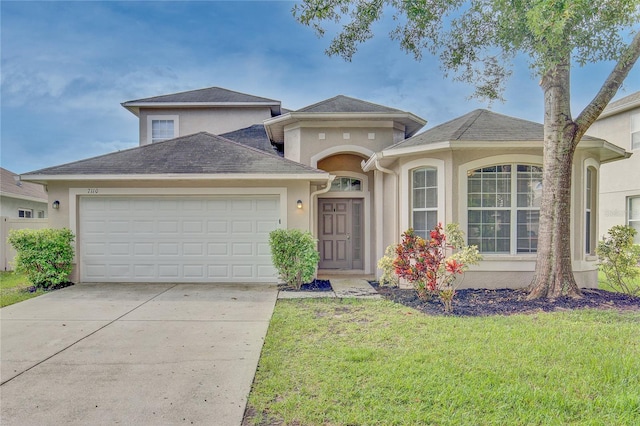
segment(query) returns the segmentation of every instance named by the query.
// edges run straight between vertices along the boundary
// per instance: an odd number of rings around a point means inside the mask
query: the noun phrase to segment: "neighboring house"
[[[634,227],[638,232],[635,238],[635,243],[640,244],[640,92],[635,92],[608,105],[598,119],[587,132],[591,135],[605,139],[634,154],[628,159],[611,164],[603,164],[600,170],[599,201],[600,208],[599,223],[600,237],[615,225],[628,225]]]
[[[0,167],[0,216],[11,218],[38,218],[42,219],[47,217],[47,205],[48,197],[43,185],[35,183],[21,181],[19,175]]]
[[[535,264],[541,179],[543,125],[479,110],[418,134],[427,121],[411,113],[340,95],[295,111],[283,110],[279,102],[216,87],[122,103],[140,119],[140,147],[27,173],[22,179],[48,184],[50,201],[60,201],[60,208],[49,218],[53,227],[69,227],[77,234],[77,266],[73,279],[83,281],[194,281],[275,281],[268,244],[268,233],[277,227],[310,230],[318,239],[321,272],[373,274],[386,246],[398,242],[403,231],[412,226],[423,234],[437,222],[459,222],[468,235],[468,242],[479,246],[486,260],[467,274],[464,285],[479,287],[517,287],[529,284]],[[595,137],[585,137],[576,151],[573,181],[572,239],[574,270],[581,286],[597,286],[595,257],[575,248],[585,246],[585,197],[587,172],[597,184],[599,164],[627,157],[627,151]]]
[[[16,253],[7,241],[10,231],[20,229],[39,229],[47,226],[47,207],[48,197],[43,185],[35,183],[21,181],[19,175],[0,167],[0,269],[4,271],[11,270],[13,261]]]

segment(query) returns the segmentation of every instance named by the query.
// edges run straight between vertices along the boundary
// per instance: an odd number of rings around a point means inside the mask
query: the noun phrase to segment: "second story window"
[[[179,136],[179,119],[178,115],[147,115],[146,138],[146,143],[154,143],[174,138]]]
[[[152,120],[152,143],[173,138],[174,136],[174,120]]]

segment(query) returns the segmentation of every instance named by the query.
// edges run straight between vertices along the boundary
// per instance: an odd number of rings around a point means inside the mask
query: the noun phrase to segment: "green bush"
[[[320,257],[316,247],[317,242],[309,232],[305,232],[295,229],[278,229],[271,232],[269,236],[269,240],[272,256],[273,263],[278,272],[280,277],[288,286],[299,290],[303,283],[308,283],[315,277],[316,269]]]
[[[69,229],[23,229],[10,231],[8,241],[17,252],[14,262],[16,272],[24,274],[33,285],[45,289],[68,281],[68,277],[72,270],[72,263],[74,256],[73,242],[75,237]]]
[[[633,244],[633,239],[637,231],[633,228],[628,226],[618,225],[611,228],[602,241],[600,241],[596,249],[596,254],[598,255],[600,268],[604,273],[609,284],[614,290],[628,294],[640,294],[640,288],[634,287],[632,283],[640,274],[640,268],[637,267],[640,260],[640,246]]]
[[[395,272],[395,268],[393,264],[396,257],[397,245],[393,243],[386,248],[384,256],[378,260],[377,267],[383,271],[382,275],[379,279],[380,286],[384,286],[399,287],[399,279]]]

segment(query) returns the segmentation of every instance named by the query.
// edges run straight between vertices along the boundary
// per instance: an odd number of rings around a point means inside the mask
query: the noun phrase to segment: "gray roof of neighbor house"
[[[43,185],[27,182],[23,182],[18,179],[19,175],[1,167],[0,169],[0,195],[10,197],[28,200],[47,202],[47,194]]]
[[[640,91],[631,94],[616,101],[610,103],[603,111],[599,117],[599,119],[627,111],[634,108],[640,108]]]
[[[281,114],[281,101],[256,96],[234,91],[218,87],[210,87],[201,89],[182,92],[145,98],[123,102],[122,106],[128,109],[132,112],[137,115],[140,107],[167,107],[171,106],[192,107],[249,107],[262,106],[270,108],[273,116]]]
[[[231,174],[239,176],[243,174],[266,174],[285,179],[293,175],[325,175],[325,172],[280,157],[206,132],[194,134],[146,145],[74,162],[34,171],[23,175],[23,178],[36,181],[41,180],[62,179],[73,177],[97,176],[101,179],[107,179],[111,176],[116,175],[144,178],[150,175],[208,175]]]
[[[542,142],[544,137],[544,128],[542,124],[500,114],[483,109],[478,109],[460,117],[436,126],[390,147],[384,151],[443,142],[460,141],[484,141],[488,142],[499,141],[511,142],[524,141],[537,141]],[[600,139],[585,135],[581,140],[598,140]]]
[[[271,144],[263,124],[257,124],[252,126],[245,128],[222,134],[220,136],[234,141],[269,153],[278,155],[276,148]]]
[[[348,120],[392,121],[405,125],[405,136],[412,136],[426,124],[425,120],[409,112],[404,111],[341,95],[304,107],[294,111],[290,111],[265,121],[265,127],[270,139],[276,143],[284,143],[284,127],[300,120],[331,120],[335,121]]]

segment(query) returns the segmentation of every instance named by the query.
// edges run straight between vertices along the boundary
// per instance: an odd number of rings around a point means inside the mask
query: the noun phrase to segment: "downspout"
[[[380,165],[378,156],[376,154],[375,161],[375,168],[380,171],[387,174],[394,176],[396,182],[395,205],[396,214],[394,222],[395,222],[394,227],[395,228],[394,233],[395,237],[399,236],[399,221],[400,217],[399,204],[399,194],[400,190],[399,185],[399,181],[397,173],[391,170]]]
[[[317,205],[314,205],[313,200],[314,202],[314,197],[328,192],[331,188],[332,183],[336,177],[335,175],[330,175],[328,179],[325,187],[310,194],[310,226],[312,229],[312,235],[317,238],[317,231],[315,221],[315,214],[314,214],[317,209]]]

